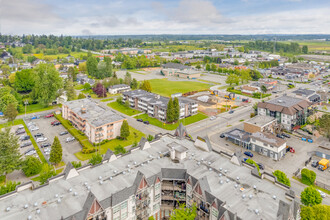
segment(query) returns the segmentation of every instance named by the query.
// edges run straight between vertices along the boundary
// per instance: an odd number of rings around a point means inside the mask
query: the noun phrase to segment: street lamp
[[[28,102],[28,100],[26,100],[24,101],[25,107],[25,119],[26,117],[26,105],[30,104]]]

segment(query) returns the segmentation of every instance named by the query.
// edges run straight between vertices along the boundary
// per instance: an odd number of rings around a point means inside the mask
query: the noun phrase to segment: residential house
[[[116,94],[124,92],[129,91],[131,90],[130,86],[125,84],[117,84],[119,85],[114,85],[109,87],[108,90],[109,93],[112,94]]]
[[[314,103],[312,104],[316,104],[320,102],[321,100],[321,96],[318,94],[317,94],[315,90],[311,90],[300,88],[299,89],[292,92],[293,93],[297,96],[296,97],[302,98],[308,101]]]
[[[115,138],[120,135],[120,130],[122,123],[126,119],[109,109],[100,105],[96,102],[90,99],[80,99],[63,103],[62,108],[62,117],[70,121],[74,127],[83,132],[88,138],[90,142],[95,143],[99,143],[105,140],[110,140]]]
[[[284,95],[284,96],[268,101],[258,103],[258,115],[265,115],[270,116],[276,118],[278,122],[282,125],[284,129],[288,130],[292,130],[296,126],[305,124],[307,118],[311,113],[308,107],[311,107],[312,103],[303,99],[293,97]]]
[[[162,121],[166,121],[167,103],[168,105],[169,98],[165,97],[152,93],[147,92],[144,90],[134,90],[122,93],[123,97],[123,102],[129,101],[131,107],[147,113],[149,116],[154,117]],[[180,109],[180,118],[185,118],[197,114],[198,110],[198,106],[197,101],[184,97],[178,97]]]

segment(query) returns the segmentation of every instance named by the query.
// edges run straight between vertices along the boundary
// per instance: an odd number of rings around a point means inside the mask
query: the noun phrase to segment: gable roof
[[[185,127],[181,122],[180,124],[176,129],[174,135],[175,136],[176,136],[182,139],[182,138],[186,137],[190,137],[189,136]]]
[[[79,174],[76,170],[71,163],[72,162],[68,162],[64,171],[64,178],[67,179],[68,179],[69,175],[70,174],[74,176],[80,175]]]

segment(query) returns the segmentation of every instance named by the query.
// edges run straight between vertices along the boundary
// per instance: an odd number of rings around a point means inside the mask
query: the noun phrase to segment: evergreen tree
[[[205,69],[208,71],[212,70],[211,69],[210,65],[207,63]]]
[[[69,67],[68,71],[69,75],[69,76],[72,80],[74,83],[77,79],[78,69],[77,71],[76,67]]]
[[[136,89],[137,89],[138,85],[138,83],[136,79],[134,77],[133,79],[130,86],[132,90],[133,88],[133,90]]]
[[[124,79],[124,84],[129,85],[130,85],[132,81],[131,74],[128,72],[127,72]]]
[[[121,127],[120,131],[120,135],[123,139],[127,139],[128,138],[130,134],[129,127],[127,120],[124,120]]]
[[[112,75],[113,68],[112,65],[112,61],[110,57],[104,57],[104,61],[106,64],[105,73],[105,77],[111,77]]]
[[[167,106],[166,118],[167,122],[173,122],[174,120],[174,108],[172,98],[170,98]]]
[[[139,88],[148,92],[151,92],[152,90],[150,83],[148,80],[144,80],[142,84],[141,83],[141,88]]]
[[[66,92],[67,98],[68,96],[68,101],[74,100],[76,97],[76,92],[74,88],[74,86],[72,80],[69,78],[65,80],[65,83],[64,88]]]
[[[8,104],[8,105],[4,113],[5,118],[9,120],[7,121],[14,121],[18,113],[18,112],[13,103],[12,103]]]
[[[12,172],[13,171],[18,169],[21,163],[21,155],[19,151],[19,147],[18,138],[12,132],[11,133],[9,128],[8,128],[3,131],[0,128],[0,175],[5,175]]]
[[[178,121],[180,117],[180,110],[179,101],[177,97],[175,97],[173,101],[173,121]]]
[[[51,149],[49,161],[52,163],[57,164],[61,162],[62,158],[62,147],[59,140],[57,136],[55,136],[54,141],[51,147]]]
[[[98,63],[96,58],[91,56],[89,57],[88,58],[86,64],[87,68],[87,72],[90,76],[94,76],[94,77],[98,78]]]

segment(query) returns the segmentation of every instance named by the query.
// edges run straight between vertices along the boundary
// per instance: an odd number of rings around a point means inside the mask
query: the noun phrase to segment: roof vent
[[[99,176],[98,179],[101,180],[102,178],[102,176]]]
[[[74,192],[73,195],[76,196],[79,194],[76,192]]]
[[[255,190],[257,188],[255,184],[253,187]]]
[[[255,209],[255,212],[258,216],[259,214],[259,210],[257,209]]]
[[[238,184],[235,184],[235,188],[238,188]]]
[[[81,111],[81,113],[86,113],[87,110],[86,109],[82,104]]]
[[[200,162],[198,160],[197,165],[200,165]]]
[[[61,203],[61,199],[59,198],[57,201],[57,203]]]
[[[58,194],[55,194],[55,198],[58,198]]]
[[[11,208],[9,206],[8,208],[7,206],[6,211],[9,212]]]
[[[110,176],[109,179],[112,180],[112,176]]]
[[[224,170],[225,173],[227,173],[227,170]]]
[[[220,184],[223,184],[224,183],[223,180],[220,180]]]
[[[38,214],[40,214],[41,210],[40,212],[40,209],[37,209],[36,212]]]
[[[243,193],[242,198],[245,199],[246,197],[245,193],[244,195]]]
[[[26,219],[31,220],[32,218],[32,216],[28,216],[28,218]]]
[[[278,100],[278,103],[283,103],[285,101],[282,100]]]
[[[241,178],[238,177],[235,179],[239,180]]]
[[[150,162],[148,159],[147,163],[149,164]]]
[[[252,199],[253,197],[253,195],[249,195],[249,199]]]
[[[127,168],[130,168],[130,165],[128,163]]]
[[[28,204],[25,204],[24,207],[24,209],[27,209],[28,208]]]
[[[103,183],[103,181],[101,180],[99,182],[101,186]]]
[[[36,203],[35,201],[34,206],[37,207],[38,205],[37,201]]]
[[[212,168],[209,168],[209,171],[212,171]]]
[[[90,191],[91,187],[89,186],[88,185],[87,190]]]
[[[276,200],[276,196],[274,195],[273,194],[273,199]]]
[[[124,171],[121,173],[124,175],[127,173]]]
[[[220,171],[222,171],[222,168],[219,168]]]
[[[208,165],[211,165],[211,162],[208,162]]]
[[[83,184],[86,186],[89,184],[86,182]]]
[[[71,188],[67,191],[72,192],[72,188]]]
[[[114,172],[115,175],[117,172],[117,170],[112,171]]]
[[[229,183],[231,181],[228,179],[226,179],[226,182]]]
[[[201,162],[202,161],[205,159],[201,158]]]
[[[144,166],[143,162],[142,164],[141,162],[141,166]]]
[[[152,158],[152,155],[147,156],[150,158]]]
[[[194,156],[196,154],[193,153],[190,155]]]
[[[221,175],[223,174],[219,173],[219,177],[223,176]]]
[[[136,165],[137,163],[135,160],[133,164]]]

